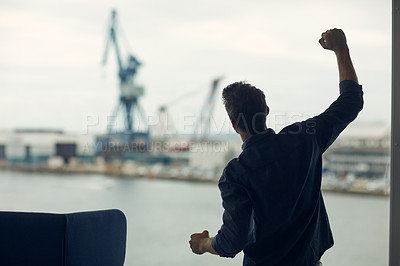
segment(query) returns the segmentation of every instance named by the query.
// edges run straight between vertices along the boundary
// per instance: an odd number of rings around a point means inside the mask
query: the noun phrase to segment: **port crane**
[[[202,91],[196,88],[196,90],[187,92],[184,94],[167,103],[160,106],[158,114],[158,124],[153,128],[152,132],[155,133],[155,140],[163,145],[167,143],[171,144],[167,152],[181,152],[188,151],[190,148],[191,141],[182,137],[177,134],[176,130],[168,113],[168,107],[171,103],[175,105],[179,102]],[[193,130],[193,136],[190,140],[195,140],[199,137],[205,139],[210,135],[211,121],[215,104],[216,93],[218,89],[219,84],[222,77],[220,77],[213,80],[211,85],[211,89],[201,109],[200,114],[195,122]]]
[[[107,142],[117,138],[119,143],[125,144],[139,140],[148,147],[150,144],[150,135],[146,119],[143,111],[139,103],[139,98],[144,95],[144,88],[136,84],[135,77],[139,68],[142,64],[135,56],[128,52],[127,55],[127,61],[123,61],[120,45],[117,36],[119,34],[118,29],[117,13],[116,10],[112,10],[107,34],[106,47],[104,52],[102,64],[106,65],[110,47],[114,46],[117,62],[120,93],[119,101],[112,115],[109,119],[107,127]],[[121,125],[117,125],[117,118],[121,116],[121,114],[124,122],[122,130],[117,128],[121,128]]]
[[[206,138],[209,136],[211,128],[211,121],[215,105],[216,93],[219,86],[219,84],[223,77],[217,77],[219,78],[215,78],[212,82],[211,89],[204,103],[200,112],[200,115],[195,123],[194,134],[197,135],[201,136],[202,138]]]
[[[216,93],[218,89],[220,81],[223,77],[218,77],[213,80],[211,85],[211,89],[204,102],[200,111],[200,114],[195,121],[193,131],[193,135],[199,135],[204,138],[205,138],[210,134],[211,122],[212,117],[215,105]],[[175,128],[168,114],[169,105],[173,104],[175,105],[179,102],[189,97],[193,97],[193,96],[198,93],[202,90],[197,89],[193,91],[190,91],[159,107],[158,115],[159,119],[158,127],[156,131],[159,135],[163,135],[168,134],[168,131],[175,131]]]

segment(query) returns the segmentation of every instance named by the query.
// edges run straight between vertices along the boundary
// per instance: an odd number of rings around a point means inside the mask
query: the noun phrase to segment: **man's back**
[[[275,134],[271,129],[267,133],[254,136],[245,143],[243,152],[237,160],[231,162],[226,169],[224,175],[230,184],[237,183],[244,188],[251,203],[252,210],[252,221],[250,221],[249,239],[244,248],[245,258],[245,265],[257,265],[263,263],[267,265],[312,265],[308,262],[315,262],[322,256],[323,252],[333,245],[333,240],[325,208],[320,190],[321,180],[321,154],[311,135],[303,134]],[[225,188],[222,179],[220,185],[221,191]],[[318,241],[317,245],[313,245],[313,241]],[[244,175],[237,176],[238,172]]]
[[[324,113],[308,120],[290,125],[277,134],[271,128],[260,134],[255,135],[245,141],[243,145],[243,151],[238,158],[231,161],[225,169],[219,183],[225,211],[224,216],[224,224],[214,242],[214,249],[221,255],[228,255],[223,239],[229,239],[233,243],[231,233],[238,234],[242,231],[246,231],[248,235],[236,240],[238,245],[242,245],[245,255],[245,265],[289,265],[311,265],[317,261],[327,249],[333,245],[333,240],[326,211],[320,190],[322,169],[322,154],[337,137],[342,130],[354,119],[362,108],[363,103],[361,86],[351,81],[345,81],[341,84],[341,95]]]

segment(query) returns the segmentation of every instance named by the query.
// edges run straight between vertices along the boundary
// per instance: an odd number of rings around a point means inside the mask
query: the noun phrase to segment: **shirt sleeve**
[[[339,83],[340,91],[340,95],[329,107],[326,111],[319,115],[302,122],[305,129],[306,129],[306,133],[315,135],[319,147],[322,153],[327,149],[347,126],[351,122],[356,118],[358,114],[362,109],[364,104],[362,86],[355,82],[350,80],[346,80]]]
[[[241,185],[227,180],[225,170],[219,182],[219,186],[223,202],[222,204],[224,209],[223,218],[223,224],[217,234],[212,241],[212,245],[215,251],[222,257],[230,257],[232,258],[244,248],[248,241],[250,222],[252,211],[250,200],[246,191]]]

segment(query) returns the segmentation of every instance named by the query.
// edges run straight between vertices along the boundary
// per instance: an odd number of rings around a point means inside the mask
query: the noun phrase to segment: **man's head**
[[[224,88],[222,93],[224,105],[234,128],[237,130],[239,129],[245,133],[252,134],[252,135],[260,133],[266,129],[266,117],[270,111],[266,103],[264,93],[259,89],[245,82],[236,82]]]

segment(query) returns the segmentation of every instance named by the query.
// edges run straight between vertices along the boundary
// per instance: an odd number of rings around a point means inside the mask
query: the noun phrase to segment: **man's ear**
[[[231,120],[231,122],[232,126],[237,133],[239,133],[237,129],[237,127],[235,123]]]
[[[270,110],[268,106],[266,106],[266,115],[268,115],[270,111]]]

